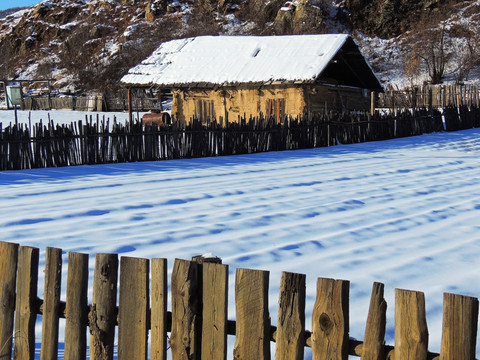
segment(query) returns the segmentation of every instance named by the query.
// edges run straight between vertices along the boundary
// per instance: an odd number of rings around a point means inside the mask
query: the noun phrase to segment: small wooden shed
[[[257,116],[261,113],[279,119],[286,115],[300,115],[308,112],[313,113],[325,110],[369,110],[371,105],[371,93],[383,91],[382,86],[352,38],[344,34],[322,34],[318,35],[256,36],[205,36],[174,40],[164,43],[148,58],[128,71],[121,81],[126,87],[137,88],[144,87],[170,90],[173,95],[171,113],[176,121],[187,122],[195,117],[207,122],[212,119],[235,121],[239,116]]]

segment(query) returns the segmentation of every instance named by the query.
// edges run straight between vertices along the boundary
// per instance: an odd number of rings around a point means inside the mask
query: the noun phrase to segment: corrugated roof
[[[206,36],[174,40],[164,43],[149,57],[140,64],[134,67],[121,79],[122,83],[129,85],[170,87],[203,85],[208,86],[220,86],[246,84],[293,83],[307,83],[314,82],[349,38],[346,34],[322,34],[317,35],[255,36]]]

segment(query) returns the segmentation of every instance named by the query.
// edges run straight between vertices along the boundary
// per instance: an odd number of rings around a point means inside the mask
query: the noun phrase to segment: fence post
[[[3,304],[0,307],[0,359],[11,359],[12,341],[14,322],[15,300],[15,289],[17,273],[17,267],[18,251],[19,245],[5,242],[0,242],[0,304]]]
[[[167,301],[168,297],[167,282],[167,259],[154,258],[151,265],[152,269],[151,313],[151,317],[150,321],[151,325],[151,360],[166,360],[167,348]]]
[[[65,338],[65,351],[64,360],[82,360],[86,358],[86,350],[87,342],[86,338],[87,318],[87,306],[88,302],[87,298],[88,288],[88,254],[70,252],[68,255],[68,264],[67,287]]]
[[[408,359],[427,360],[428,338],[428,331],[426,321],[424,293],[420,292],[397,289],[395,291],[395,344],[394,353],[395,359]]]
[[[59,318],[61,279],[62,259],[62,250],[57,248],[47,247],[46,252],[45,279],[43,308],[42,313],[43,317],[42,322],[42,333],[41,360],[55,360],[58,356],[58,344]]]
[[[275,338],[276,344],[276,349],[275,360],[285,360],[289,359],[296,360],[304,359],[305,334],[305,319],[306,283],[306,275],[287,272],[282,272],[281,278],[277,329]]]
[[[129,257],[121,257],[120,264],[120,287],[119,302],[118,325],[118,360],[146,360],[148,353],[148,329],[147,316],[149,308],[149,260]]]
[[[88,316],[90,329],[90,360],[113,360],[114,337],[117,314],[116,304],[118,269],[118,254],[96,254],[94,274],[93,295],[91,310]]]
[[[228,265],[204,262],[202,265],[202,297],[203,301],[202,320],[202,342],[201,347],[202,359],[223,360],[227,359],[227,332],[228,284]]]
[[[236,335],[234,349],[234,358],[240,360],[247,360],[251,359],[262,360],[270,360],[270,320],[268,308],[269,271],[265,271],[246,269],[236,269],[235,295],[236,311]]]
[[[386,314],[387,304],[384,298],[384,285],[380,283],[375,282],[373,286],[365,332],[361,355],[361,360],[384,360],[385,358],[384,352],[386,323]]]
[[[478,318],[478,314],[479,302],[477,298],[446,293],[444,295],[442,341],[440,355],[440,360],[453,360],[457,359],[474,360],[476,353],[476,345]]]
[[[172,307],[172,325],[170,343],[173,360],[182,359],[188,360],[200,358],[200,343],[201,330],[199,322],[201,302],[199,294],[198,263],[191,261],[176,259],[173,266],[171,285]]]
[[[18,256],[18,266],[16,295],[15,316],[15,331],[14,354],[14,359],[30,360],[34,360],[35,344],[35,323],[37,311],[37,294],[38,272],[39,252],[38,248],[20,246]]]
[[[349,350],[349,281],[321,278],[317,278],[317,294],[312,315],[312,348],[314,360],[348,360]]]

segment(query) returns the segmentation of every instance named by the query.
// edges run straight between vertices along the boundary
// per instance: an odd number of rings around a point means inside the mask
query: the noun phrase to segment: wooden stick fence
[[[92,111],[102,111],[104,106],[104,100],[102,96],[80,97],[75,97],[71,96],[67,97],[29,97],[21,99],[21,110],[50,110],[54,109],[63,110]]]
[[[480,126],[480,108],[463,106],[459,108],[445,108],[442,115],[439,111],[422,109],[387,115],[381,115],[337,113],[319,114],[294,118],[286,118],[279,124],[272,118],[240,118],[238,122],[229,122],[221,125],[214,121],[204,124],[194,119],[190,124],[183,126],[175,122],[170,125],[146,125],[139,121],[128,121],[124,124],[118,123],[114,118],[112,126],[109,119],[100,119],[98,115],[95,122],[92,117],[66,125],[56,125],[52,122],[34,124],[31,129],[22,124],[11,124],[5,127],[0,122],[0,170],[11,170],[79,165],[205,157],[332,146],[339,143],[346,144],[397,138],[447,130],[452,131]]]
[[[480,100],[479,83],[475,84],[451,85],[432,85],[416,86],[412,88],[402,89],[395,89],[389,86],[384,93],[380,94],[379,107],[394,109],[429,108],[437,108],[469,106],[480,107]]]
[[[349,355],[358,356],[362,359],[437,359],[475,359],[478,312],[478,298],[444,293],[443,328],[440,354],[429,352],[424,295],[420,292],[395,289],[395,347],[385,345],[386,307],[383,284],[374,283],[363,342],[349,338],[349,281],[318,278],[316,298],[312,314],[312,331],[307,331],[305,323],[306,275],[283,272],[281,278],[277,326],[271,326],[268,305],[269,272],[247,269],[236,269],[235,288],[236,322],[227,319],[228,287],[228,265],[221,264],[218,258],[208,259],[197,257],[191,261],[175,259],[171,280],[172,311],[167,311],[167,259],[118,258],[118,254],[96,254],[95,262],[92,305],[87,303],[88,277],[88,254],[68,253],[68,275],[66,287],[66,303],[60,300],[62,255],[61,249],[46,248],[44,300],[37,298],[39,249],[0,241],[0,359],[11,359],[13,346],[13,359],[33,359],[35,347],[35,323],[37,314],[42,314],[42,334],[40,359],[57,359],[59,318],[66,318],[64,359],[85,359],[87,348],[87,327],[90,334],[89,359],[113,359],[115,331],[118,331],[118,360],[166,359],[168,349],[167,340],[170,331],[169,343],[172,359],[225,359],[230,351],[227,347],[227,335],[235,335],[234,359],[270,359],[270,341],[276,342],[275,359],[303,359],[305,346],[312,348],[313,359],[346,360]],[[119,297],[117,307],[117,282]]]

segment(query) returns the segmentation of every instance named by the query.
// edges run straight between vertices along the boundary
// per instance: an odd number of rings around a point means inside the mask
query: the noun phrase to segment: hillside
[[[258,0],[220,0],[216,2],[209,0],[46,0],[36,6],[19,10],[0,20],[0,79],[19,79],[54,78],[54,86],[63,92],[101,91],[117,86],[118,79],[131,67],[150,54],[160,43],[174,38],[210,34],[256,34],[349,33],[354,36],[384,84],[393,83],[399,85],[427,82],[437,83],[445,80],[462,81],[471,79],[478,64],[478,40],[476,36],[480,14],[480,1],[382,0],[367,2],[360,0],[344,0],[336,2],[329,0],[270,1]]]

